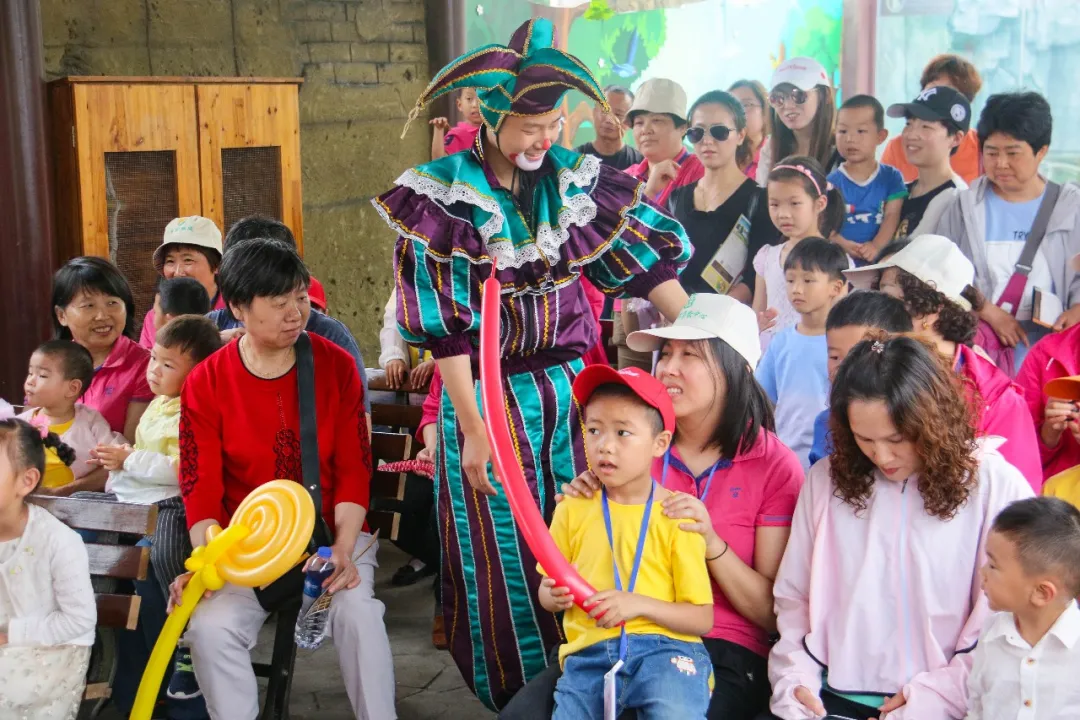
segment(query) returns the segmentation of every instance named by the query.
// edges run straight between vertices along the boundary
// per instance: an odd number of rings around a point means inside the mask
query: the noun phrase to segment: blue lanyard
[[[726,469],[732,466],[731,461],[721,457],[712,467],[706,480],[703,489],[700,484],[695,482],[698,492],[698,499],[704,503],[709,492],[714,477],[717,470],[722,468]],[[671,451],[670,449],[665,453],[661,480],[661,486],[666,487],[666,480],[670,464]]]
[[[652,507],[656,483],[652,483],[648,499],[644,511],[634,558],[628,585],[626,591],[632,593],[636,584],[644,549]],[[622,591],[623,589],[616,556],[610,511],[606,488],[602,492],[602,505],[607,535],[612,554],[613,572],[616,589]],[[627,633],[624,625],[621,629],[620,638],[620,660],[625,660],[627,652]]]

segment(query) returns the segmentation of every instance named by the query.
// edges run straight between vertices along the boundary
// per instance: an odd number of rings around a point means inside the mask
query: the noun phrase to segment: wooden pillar
[[[22,388],[30,355],[35,347],[50,336],[51,330],[50,310],[51,280],[54,264],[47,142],[45,126],[45,92],[39,0],[4,0],[0,5],[0,219],[0,363],[0,397],[21,405],[24,396]]]
[[[878,4],[877,0],[844,0],[841,57],[841,81],[842,99],[846,100],[856,94],[874,94],[876,65],[875,59]]]
[[[430,73],[432,77],[453,60],[466,52],[466,12],[464,0],[425,0],[425,19]],[[465,119],[457,113],[455,100],[456,95],[452,93],[438,99],[431,104],[431,117],[446,116],[452,125]]]

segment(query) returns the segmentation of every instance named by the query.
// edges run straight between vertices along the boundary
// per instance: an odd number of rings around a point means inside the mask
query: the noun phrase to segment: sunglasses
[[[789,98],[797,105],[803,105],[808,100],[808,95],[805,91],[795,88],[790,91],[784,91],[776,90],[770,93],[769,98],[770,105],[776,109],[782,108]]]
[[[732,129],[723,125],[713,125],[707,128],[695,126],[686,131],[686,137],[692,144],[696,144],[700,142],[704,139],[706,132],[714,139],[719,142],[724,142],[731,136]]]

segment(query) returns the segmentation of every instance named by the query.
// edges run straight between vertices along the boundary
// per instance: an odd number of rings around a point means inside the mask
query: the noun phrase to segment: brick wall
[[[306,262],[327,288],[332,313],[349,325],[359,340],[368,365],[375,365],[378,352],[377,332],[392,285],[391,261],[393,237],[367,201],[387,188],[403,169],[428,159],[429,136],[423,123],[415,123],[405,140],[398,140],[406,115],[429,79],[423,0],[40,0],[46,69],[51,78],[65,75],[194,76],[302,76],[300,107]]]

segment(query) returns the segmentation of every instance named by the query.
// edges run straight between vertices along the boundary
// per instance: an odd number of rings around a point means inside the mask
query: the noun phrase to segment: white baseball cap
[[[807,57],[796,57],[785,61],[775,68],[770,85],[770,90],[774,89],[783,84],[790,84],[804,91],[809,91],[819,85],[831,87],[832,83],[823,66],[813,58]]]
[[[761,357],[758,323],[754,312],[751,308],[728,296],[708,293],[692,294],[673,325],[666,327],[635,331],[627,336],[627,346],[638,352],[648,352],[659,350],[667,340],[703,340],[717,338],[724,341],[743,357],[753,370]]]
[[[643,112],[659,114],[668,114],[677,117],[682,123],[686,123],[687,105],[687,96],[685,90],[675,81],[664,78],[653,78],[644,82],[638,89],[627,117],[632,120],[635,114]]]
[[[974,282],[975,273],[973,265],[956,244],[944,236],[927,234],[913,238],[908,245],[884,262],[843,271],[847,278],[856,289],[870,289],[885,269],[895,267],[907,272],[944,295],[950,300],[967,310],[971,310],[971,304],[961,293]]]
[[[169,222],[165,229],[162,244],[154,251],[153,260],[157,271],[161,273],[169,246],[178,244],[204,248],[215,251],[220,259],[223,251],[221,231],[212,220],[201,216],[189,216],[176,218]]]

